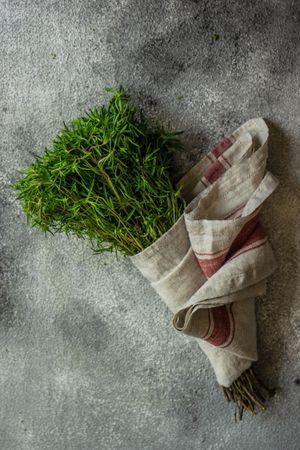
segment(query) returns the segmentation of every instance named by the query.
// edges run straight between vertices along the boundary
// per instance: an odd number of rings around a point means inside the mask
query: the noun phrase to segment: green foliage
[[[158,125],[150,127],[141,113],[139,115],[122,87],[114,93],[108,105],[91,111],[82,117],[76,119],[62,130],[55,139],[51,150],[46,149],[45,154],[24,171],[24,177],[16,183],[18,196],[21,200],[29,222],[34,226],[38,226],[45,232],[63,232],[90,239],[95,251],[114,250],[119,251],[126,255],[132,255],[146,248],[170,228],[183,212],[179,191],[173,188],[171,177],[172,166],[171,161],[172,151],[178,144],[177,134],[166,131]]]

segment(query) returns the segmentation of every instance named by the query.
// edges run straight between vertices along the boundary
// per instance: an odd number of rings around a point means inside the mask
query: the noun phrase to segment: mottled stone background
[[[0,148],[0,234],[0,450],[119,450],[300,449],[299,414],[300,371],[299,367],[300,227],[299,197],[300,193],[300,2],[293,0],[202,0],[121,0],[0,0]],[[269,279],[268,295],[257,303],[259,352],[258,372],[279,389],[266,413],[234,424],[231,407],[224,402],[209,363],[193,341],[178,334],[172,329],[170,313],[128,260],[110,255],[94,256],[86,242],[61,236],[45,238],[42,233],[28,227],[11,186],[19,177],[18,170],[34,162],[34,154],[41,154],[64,122],[107,99],[102,88],[121,84],[142,104],[148,116],[160,115],[164,123],[185,131],[183,138],[185,149],[177,158],[178,174],[182,174],[223,135],[251,117],[263,116],[271,125],[271,146],[269,166],[282,184],[265,208],[264,219],[280,265],[276,274]]]

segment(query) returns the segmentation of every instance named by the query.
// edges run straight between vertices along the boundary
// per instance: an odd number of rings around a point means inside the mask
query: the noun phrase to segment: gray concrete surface
[[[216,0],[206,1],[176,0],[157,1],[137,0],[0,0],[0,148],[1,223],[0,258],[0,450],[100,450],[271,449],[296,449],[300,448],[299,415],[299,379],[300,213],[299,209],[300,185],[300,3],[293,0]],[[102,88],[122,83],[150,116],[159,115],[165,123],[186,131],[183,137],[185,149],[177,159],[178,175],[186,170],[223,135],[251,117],[262,116],[271,124],[270,168],[282,183],[265,210],[264,218],[279,261],[278,271],[269,281],[268,295],[257,303],[260,362],[257,367],[260,374],[279,388],[266,413],[234,424],[231,407],[224,402],[208,362],[195,343],[173,331],[170,315],[155,293],[125,258],[116,259],[113,255],[94,256],[86,242],[59,236],[46,238],[41,233],[26,226],[24,216],[10,186],[19,177],[17,170],[30,164],[56,134],[63,122],[106,100]]]

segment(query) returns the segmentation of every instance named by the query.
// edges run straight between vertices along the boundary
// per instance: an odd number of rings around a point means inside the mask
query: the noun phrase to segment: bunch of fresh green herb
[[[16,189],[21,200],[29,222],[47,232],[63,232],[90,239],[96,251],[117,250],[126,255],[136,254],[148,246],[168,230],[182,214],[182,204],[180,198],[180,192],[173,187],[171,176],[172,168],[172,150],[178,146],[177,133],[165,131],[160,125],[149,126],[142,114],[133,106],[123,88],[114,91],[108,105],[94,109],[85,115],[76,119],[62,130],[55,139],[51,150],[46,148],[45,154],[24,171],[24,177],[17,182]]]

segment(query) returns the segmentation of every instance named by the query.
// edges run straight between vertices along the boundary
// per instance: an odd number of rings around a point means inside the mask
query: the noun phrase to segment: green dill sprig
[[[93,110],[65,126],[54,140],[52,149],[46,149],[44,154],[23,172],[24,176],[16,184],[17,193],[25,211],[28,222],[46,232],[61,232],[87,238],[92,242],[94,250],[98,252],[115,250],[127,255],[136,254],[150,245],[170,228],[180,216],[183,210],[179,190],[174,189],[172,182],[172,150],[180,145],[176,133],[166,131],[158,124],[154,127],[150,127],[141,113],[131,103],[129,97],[122,88],[114,91],[108,105]]]

